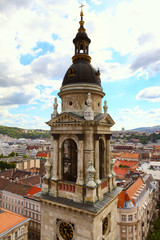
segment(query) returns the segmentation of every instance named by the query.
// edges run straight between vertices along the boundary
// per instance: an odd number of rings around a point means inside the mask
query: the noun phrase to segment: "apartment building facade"
[[[30,220],[28,224],[28,235],[30,240],[40,240],[41,217],[41,211],[40,202],[36,199],[34,198],[34,194],[41,190],[40,188],[12,182],[13,183],[8,183],[8,185],[2,190],[1,191],[1,206],[5,209],[9,210],[17,214],[30,218]]]
[[[156,211],[156,203],[157,205],[156,196],[156,183],[151,176],[152,175],[146,175],[144,176],[139,178],[134,182],[133,182],[126,186],[123,190],[119,195],[118,200],[118,230],[119,240],[145,240],[149,231],[150,225],[150,221],[155,217]]]

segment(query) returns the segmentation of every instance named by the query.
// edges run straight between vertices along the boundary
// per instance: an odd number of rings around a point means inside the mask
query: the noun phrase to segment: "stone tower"
[[[115,240],[117,236],[117,225],[116,221],[117,205],[117,196],[119,191],[116,187],[114,175],[112,171],[112,164],[110,161],[110,138],[111,134],[110,129],[114,124],[113,120],[107,112],[107,104],[105,100],[103,108],[105,113],[102,113],[102,99],[105,95],[101,86],[100,71],[93,68],[89,54],[89,45],[91,41],[88,37],[84,27],[83,12],[81,9],[81,15],[80,26],[77,34],[73,41],[75,48],[75,53],[72,59],[73,63],[69,68],[65,74],[59,94],[58,94],[62,101],[61,114],[57,110],[58,106],[56,97],[53,105],[54,110],[51,116],[51,120],[47,123],[51,128],[51,156],[45,164],[46,174],[43,179],[42,192],[39,197],[42,203],[41,222],[41,240],[103,240],[101,239]]]

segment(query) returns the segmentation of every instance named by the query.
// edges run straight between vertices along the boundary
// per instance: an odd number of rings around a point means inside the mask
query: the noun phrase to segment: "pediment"
[[[63,113],[62,113],[52,119],[48,122],[46,122],[50,127],[52,124],[59,123],[78,123],[83,122],[83,118],[82,120],[79,116],[74,115],[70,113],[65,112]]]
[[[111,116],[108,114],[104,116],[100,121],[100,123],[104,123],[112,125],[116,124],[115,123]]]

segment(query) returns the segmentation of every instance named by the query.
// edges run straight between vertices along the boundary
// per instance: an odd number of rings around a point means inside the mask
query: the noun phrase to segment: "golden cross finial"
[[[83,11],[83,6],[84,6],[81,2],[81,7],[80,5],[81,11]]]
[[[81,17],[81,21],[83,21],[83,6],[84,6],[81,2],[81,7],[80,5],[81,11],[80,15]]]

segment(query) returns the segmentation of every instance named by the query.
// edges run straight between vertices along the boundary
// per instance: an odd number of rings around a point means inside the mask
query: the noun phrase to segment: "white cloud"
[[[148,87],[150,88],[146,88],[142,90],[137,94],[136,98],[140,100],[147,100],[153,102],[160,102],[160,87]]]
[[[52,1],[48,0],[28,0],[24,1],[20,0],[5,0],[0,2],[0,25],[1,31],[0,36],[1,40],[0,49],[0,89],[1,93],[0,102],[3,107],[3,111],[7,121],[7,115],[14,118],[13,114],[9,115],[10,108],[19,104],[28,104],[42,102],[42,109],[48,108],[53,104],[54,92],[60,88],[64,75],[71,63],[71,58],[74,54],[74,47],[72,40],[76,35],[79,24],[79,1],[73,0],[56,0]],[[90,50],[93,66],[100,68],[102,81],[115,81],[133,76],[138,71],[138,76],[154,74],[160,71],[159,54],[160,29],[159,26],[160,19],[159,8],[160,5],[159,0],[140,0],[133,0],[129,1],[121,1],[114,9],[110,8],[104,9],[98,13],[85,2],[84,15],[85,27],[91,40]],[[54,53],[48,53],[35,59],[31,64],[24,66],[20,63],[20,55],[29,54],[35,55],[41,49],[33,50],[38,42],[45,42],[54,45]],[[138,99],[147,99],[151,101],[159,101],[159,95],[154,96],[155,90],[151,91],[151,95],[142,89],[137,96]],[[128,62],[121,63],[114,59],[114,54],[116,50],[121,57],[128,54]],[[100,4],[103,0],[92,0],[93,3]],[[51,37],[54,33],[58,37],[54,39]],[[28,122],[23,122],[24,125],[29,123],[30,119]],[[38,86],[44,86],[40,90]],[[155,14],[150,17],[151,12]]]
[[[155,109],[151,109],[145,110],[141,108],[138,106],[134,107],[136,108],[119,109],[117,116],[114,119],[116,123],[117,124],[113,127],[113,131],[114,129],[119,130],[123,127],[127,130],[128,129],[132,129],[140,127],[146,127],[159,125],[160,119],[160,108]]]
[[[98,0],[91,0],[91,3],[94,3],[95,5],[99,5],[103,2],[102,1]]]

